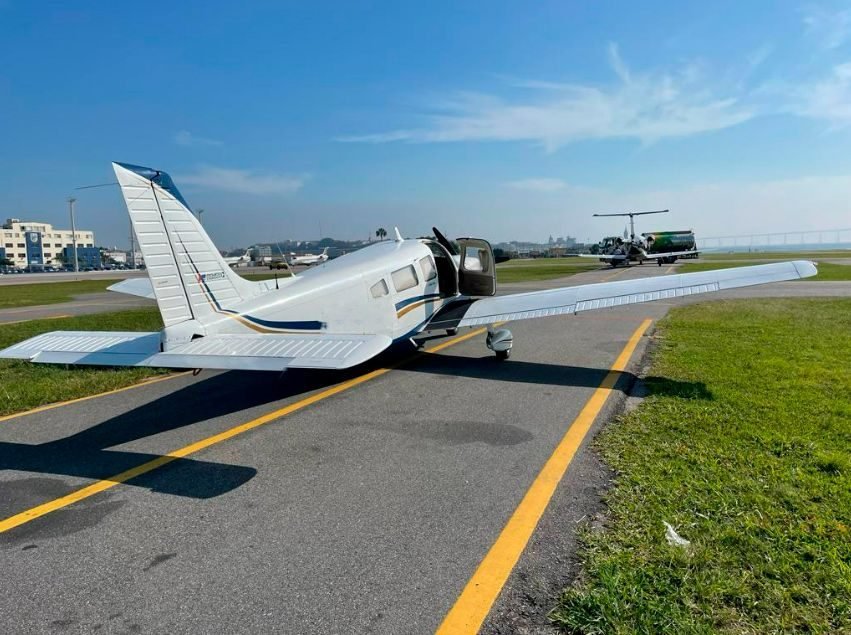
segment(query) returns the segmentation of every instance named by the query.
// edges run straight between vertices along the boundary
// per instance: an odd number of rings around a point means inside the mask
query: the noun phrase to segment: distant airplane
[[[602,251],[597,254],[579,254],[580,257],[593,258],[610,263],[614,268],[621,264],[627,265],[632,261],[642,264],[646,261],[651,261],[655,260],[658,264],[675,262],[677,258],[686,257],[696,257],[699,252],[695,249],[659,251],[651,251],[652,242],[635,236],[634,217],[652,214],[669,213],[668,209],[652,211],[602,214],[594,213],[593,217],[621,217],[628,216],[630,220],[630,229],[628,237],[625,229],[624,234],[624,240],[614,237],[607,237],[600,244]]]
[[[325,247],[322,253],[317,255],[315,254],[308,254],[300,256],[290,256],[288,262],[291,266],[298,265],[305,265],[309,266],[321,264],[329,260],[329,256],[327,255],[328,247]]]
[[[487,326],[486,346],[500,359],[508,358],[514,341],[510,330],[495,326],[503,322],[562,315],[811,276],[818,272],[812,262],[797,261],[584,285],[496,296],[496,270],[491,244],[480,238],[459,238],[456,246],[434,228],[435,239],[403,239],[397,228],[394,240],[382,241],[282,280],[248,281],[229,268],[167,173],[152,169],[115,162],[114,166],[147,267],[148,278],[132,278],[111,286],[112,290],[156,299],[165,326],[159,333],[62,331],[42,334],[0,351],[0,357],[61,364],[262,370],[279,371],[290,368],[344,369],[369,360],[397,341],[405,341],[422,332],[454,332],[458,327]]]
[[[224,257],[223,259],[226,264],[232,267],[241,265],[242,264],[248,264],[251,259],[250,255],[249,250],[246,250],[244,254],[240,256],[236,257]]]

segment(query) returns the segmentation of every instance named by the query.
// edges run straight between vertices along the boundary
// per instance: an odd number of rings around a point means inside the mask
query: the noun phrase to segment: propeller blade
[[[451,242],[435,227],[431,228],[437,240],[450,254],[454,255],[458,255],[457,251]]]

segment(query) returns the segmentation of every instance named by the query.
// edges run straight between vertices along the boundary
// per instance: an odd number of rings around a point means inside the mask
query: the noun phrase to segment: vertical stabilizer
[[[256,285],[238,276],[226,263],[167,174],[158,170],[126,164],[113,163],[148,272],[156,299],[166,327],[190,320],[195,320],[202,324],[212,322],[220,311],[256,294]]]

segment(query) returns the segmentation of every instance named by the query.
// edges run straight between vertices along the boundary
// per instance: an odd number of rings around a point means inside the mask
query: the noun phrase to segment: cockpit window
[[[424,278],[426,281],[434,279],[437,275],[437,273],[434,262],[430,256],[426,256],[419,261],[423,274]]]
[[[417,286],[418,280],[413,265],[409,265],[396,271],[391,274],[395,290],[399,292],[406,290],[413,287]]]
[[[386,282],[383,278],[370,287],[370,292],[373,298],[379,298],[384,296],[388,294],[389,290]]]

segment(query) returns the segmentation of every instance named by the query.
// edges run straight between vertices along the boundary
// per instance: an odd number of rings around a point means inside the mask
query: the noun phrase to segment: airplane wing
[[[593,258],[599,260],[615,260],[619,261],[624,260],[628,257],[623,254],[578,254],[579,257],[589,258]]]
[[[345,369],[366,361],[381,352],[391,344],[391,338],[383,335],[337,334],[270,334],[214,335],[203,337],[169,351],[160,352],[160,332],[115,332],[57,331],[39,335],[0,351],[0,358],[23,359],[38,363],[185,368],[227,369],[279,371],[291,368]]]
[[[665,258],[672,257],[683,257],[689,255],[695,255],[700,252],[697,250],[690,250],[688,251],[672,252],[662,253],[664,252],[656,253],[644,253],[641,257],[645,260]]]
[[[155,300],[156,298],[150,278],[146,275],[145,277],[129,278],[107,287],[107,290],[116,292]]]
[[[766,283],[810,277],[818,273],[814,263],[807,261],[786,262],[685,274],[677,274],[632,280],[601,283],[486,298],[465,298],[447,305],[438,311],[428,325],[427,329],[442,329],[569,314],[623,305],[680,297]]]

